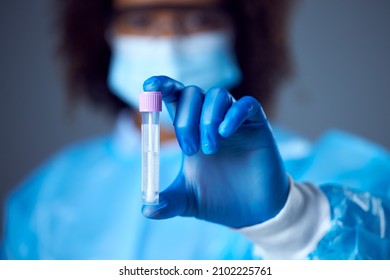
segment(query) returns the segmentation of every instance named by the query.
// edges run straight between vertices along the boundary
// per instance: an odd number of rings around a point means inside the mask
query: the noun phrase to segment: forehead
[[[116,8],[138,7],[142,6],[143,7],[148,6],[153,7],[154,5],[161,6],[167,5],[168,6],[184,6],[182,7],[189,6],[213,6],[221,4],[225,1],[221,0],[115,0],[113,1],[115,9]]]

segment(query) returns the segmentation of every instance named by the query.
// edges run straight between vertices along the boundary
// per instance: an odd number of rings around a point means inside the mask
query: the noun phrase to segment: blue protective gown
[[[178,217],[166,220],[148,220],[141,213],[141,157],[139,132],[122,118],[112,135],[90,140],[70,146],[60,152],[38,169],[11,194],[6,203],[5,237],[3,243],[3,257],[10,259],[249,259],[259,257],[253,255],[253,244],[242,235],[226,227],[193,218]],[[274,133],[288,172],[297,181],[309,181],[319,186],[329,200],[331,209],[331,228],[308,258],[313,259],[390,259],[390,157],[386,150],[359,138],[339,131],[328,132],[314,144],[283,130],[275,128]],[[161,186],[168,186],[178,174],[181,162],[181,152],[175,142],[161,146]]]

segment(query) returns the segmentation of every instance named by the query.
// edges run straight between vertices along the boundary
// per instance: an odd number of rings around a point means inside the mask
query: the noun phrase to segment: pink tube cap
[[[139,111],[142,112],[161,112],[162,110],[162,96],[161,92],[141,92],[140,94]]]

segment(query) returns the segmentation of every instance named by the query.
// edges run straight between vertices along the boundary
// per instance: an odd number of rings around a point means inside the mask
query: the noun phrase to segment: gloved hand
[[[285,203],[289,192],[288,179],[268,122],[259,102],[253,97],[247,96],[235,101],[229,92],[221,88],[212,88],[205,93],[199,88],[195,86],[186,87],[177,81],[165,76],[154,76],[145,81],[143,86],[145,91],[161,91],[165,104],[174,120],[175,133],[183,153],[182,167],[175,181],[160,194],[160,203],[156,205],[144,205],[142,211],[146,217],[154,219],[162,219],[178,216],[192,216],[212,222],[235,228],[239,228],[256,224],[263,222],[273,217],[281,210]]]

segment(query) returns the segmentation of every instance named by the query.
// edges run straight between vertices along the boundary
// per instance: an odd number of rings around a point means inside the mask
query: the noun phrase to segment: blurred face
[[[109,42],[112,52],[108,78],[108,84],[113,93],[134,108],[138,108],[139,93],[146,78],[157,75],[165,75],[181,82],[185,85],[195,85],[206,90],[213,86],[232,88],[241,81],[241,73],[235,57],[234,48],[234,34],[230,14],[224,8],[222,0],[114,0],[113,15],[108,35]],[[167,110],[163,110],[160,118],[162,123],[168,124],[173,129]]]
[[[222,8],[223,0],[114,0],[114,14],[111,31],[116,35],[134,35],[157,36],[164,36],[187,35],[202,32],[228,29],[232,29],[232,23],[228,13]]]

